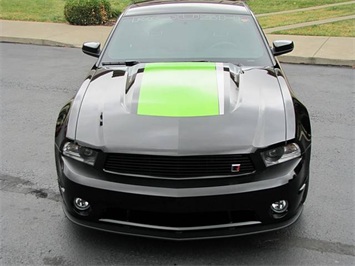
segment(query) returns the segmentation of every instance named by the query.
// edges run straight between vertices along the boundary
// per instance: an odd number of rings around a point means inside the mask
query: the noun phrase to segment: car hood
[[[149,64],[141,64],[131,67],[102,68],[97,70],[89,83],[78,114],[76,128],[76,142],[108,152],[172,155],[217,154],[247,153],[285,140],[286,130],[284,103],[278,80],[272,68],[241,68],[231,64],[209,63],[153,63]]]

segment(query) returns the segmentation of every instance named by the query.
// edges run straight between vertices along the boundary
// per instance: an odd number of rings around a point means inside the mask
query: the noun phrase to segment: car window
[[[163,15],[135,16],[122,18],[111,39],[103,56],[103,61],[111,61],[134,60],[142,62],[163,61],[195,61],[203,60],[219,62],[226,62],[237,63],[249,66],[260,66],[271,65],[271,61],[259,32],[252,17],[248,15],[210,14],[165,14]]]

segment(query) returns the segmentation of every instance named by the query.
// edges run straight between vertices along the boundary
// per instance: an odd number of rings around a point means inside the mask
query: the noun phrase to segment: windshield
[[[149,62],[188,61],[201,61],[226,62],[248,66],[268,66],[272,64],[263,41],[252,17],[248,15],[210,14],[164,14],[162,15],[128,16],[121,19],[103,55],[102,62],[128,61]]]

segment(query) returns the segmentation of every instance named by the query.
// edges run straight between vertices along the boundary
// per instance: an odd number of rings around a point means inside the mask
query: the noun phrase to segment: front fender
[[[72,107],[73,99],[73,97],[67,104],[62,107],[60,111],[56,122],[55,133],[55,145],[58,147],[60,147],[63,141],[66,137],[67,128],[69,115],[71,107]]]

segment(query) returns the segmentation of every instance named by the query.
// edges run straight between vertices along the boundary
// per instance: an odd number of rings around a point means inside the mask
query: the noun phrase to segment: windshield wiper
[[[212,62],[214,61],[204,60],[193,60],[189,61],[186,62]]]
[[[239,63],[235,63],[227,61],[219,60],[212,60],[214,61],[208,60],[194,60],[190,61],[187,62],[204,62],[219,63],[231,64],[234,65],[238,67],[242,67],[245,66]]]
[[[140,63],[139,61],[114,61],[110,62],[103,62],[102,65],[119,65],[132,66],[136,65]]]

